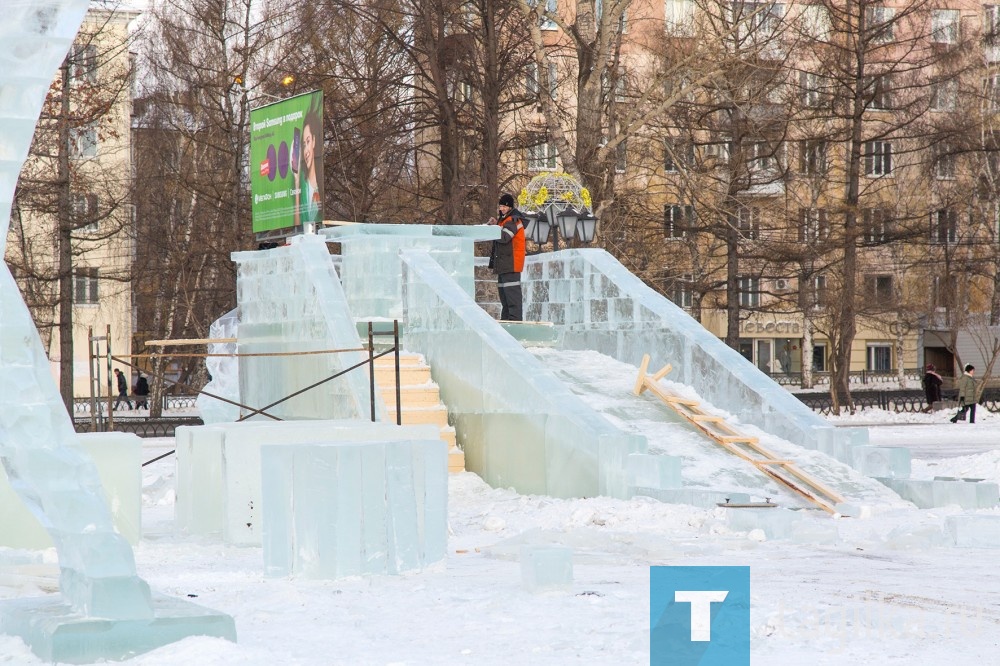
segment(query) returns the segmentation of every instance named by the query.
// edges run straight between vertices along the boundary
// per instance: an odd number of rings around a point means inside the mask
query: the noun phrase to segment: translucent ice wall
[[[367,359],[367,353],[362,353],[356,326],[325,242],[319,235],[305,235],[292,238],[290,245],[263,251],[233,253],[238,269],[237,293],[240,315],[238,348],[241,354],[270,354],[259,356],[240,356],[239,375],[241,402],[257,409],[267,406]],[[370,419],[370,391],[367,373],[361,367],[266,410],[281,419],[323,418]],[[376,393],[376,419],[384,418],[384,405]],[[336,349],[353,351],[337,353],[302,354]]]
[[[668,378],[692,386],[707,401],[772,434],[810,448],[834,449],[838,439],[853,439],[856,445],[865,431],[839,432],[681,309],[643,283],[603,249],[572,249],[529,256],[524,275],[525,319],[554,322],[559,331],[561,348],[597,351],[638,367],[644,354],[651,355],[650,373],[669,363],[674,367]]]
[[[427,357],[465,451],[467,469],[477,472],[492,486],[513,487],[520,492],[564,497],[601,496],[627,497],[626,455],[646,452],[646,438],[622,432],[583,402],[478,306],[468,292],[453,280],[429,252],[413,250],[400,253],[404,264],[402,297],[406,324],[404,340],[407,348],[418,350]]]
[[[206,360],[206,366],[212,380],[204,387],[207,392],[239,403],[239,367],[238,358],[234,356],[208,356]],[[236,421],[240,415],[240,408],[236,405],[224,402],[205,394],[199,394],[196,404],[204,424],[209,424]],[[237,308],[227,313],[211,324],[209,334],[210,339],[236,339],[238,335],[239,317]],[[208,354],[235,354],[237,350],[237,342],[208,344]]]
[[[65,601],[78,613],[113,618],[153,617],[148,586],[137,577],[131,547],[114,529],[95,466],[77,444],[75,434],[49,370],[49,363],[33,323],[6,264],[0,270],[0,455],[12,486],[50,533],[59,555],[61,593]],[[57,68],[69,48],[89,3],[85,0],[15,0],[4,4],[4,20],[0,25],[0,169],[0,253],[5,247],[13,192],[34,131],[36,119]]]
[[[474,295],[474,242],[499,238],[499,227],[477,226],[359,224],[327,229],[322,232],[326,238],[342,244],[344,248],[340,273],[351,310],[358,318],[402,318],[403,281],[401,264],[398,256],[400,249],[423,249],[429,252],[442,268],[449,280],[454,282],[470,296]]]

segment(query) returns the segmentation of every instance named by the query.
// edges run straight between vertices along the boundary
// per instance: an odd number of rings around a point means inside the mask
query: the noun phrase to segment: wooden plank
[[[195,345],[219,343],[236,343],[238,338],[194,338],[192,339],[178,339],[156,340],[145,341],[145,346],[171,346],[176,345],[180,346],[189,345]]]
[[[740,442],[755,443],[759,440],[754,437],[741,436],[733,435],[722,435],[718,438],[727,442]]]
[[[658,372],[653,375],[652,380],[653,382],[657,382],[668,374],[672,370],[672,366],[668,363],[661,368]]]
[[[700,422],[723,422],[724,420],[722,417],[706,415],[704,414],[698,414],[693,416],[692,415],[692,420]]]
[[[646,387],[646,373],[650,360],[650,356],[647,354],[643,356],[639,370],[637,380],[634,389],[634,395],[640,395]]]
[[[763,465],[794,465],[793,461],[783,460],[755,460],[756,464]]]
[[[699,406],[701,402],[694,400],[686,399],[674,396],[666,396],[665,399],[666,401],[674,404],[678,404],[688,406]]]

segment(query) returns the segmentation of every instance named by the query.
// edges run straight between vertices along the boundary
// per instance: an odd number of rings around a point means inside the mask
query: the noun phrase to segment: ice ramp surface
[[[837,505],[845,502],[845,498],[810,474],[803,470],[791,460],[783,459],[761,445],[758,438],[745,433],[719,416],[708,414],[701,408],[700,402],[678,396],[660,385],[659,380],[665,377],[672,369],[669,363],[653,375],[647,375],[649,356],[645,355],[640,367],[634,391],[637,396],[648,390],[659,398],[668,407],[730,453],[753,464],[764,474],[783,486],[830,513],[837,513]],[[772,507],[771,502],[765,501],[762,506]],[[752,503],[742,506],[757,506]]]
[[[749,494],[754,500],[770,497],[783,506],[807,508],[813,506],[799,496],[779,487],[778,483],[761,473],[754,465],[727,452],[671,410],[665,408],[658,398],[647,394],[638,397],[633,393],[637,368],[594,351],[570,351],[539,348],[531,350],[534,356],[581,399],[621,429],[647,438],[650,454],[672,455],[681,458],[681,475],[684,488]],[[821,452],[800,446],[764,432],[752,425],[743,423],[732,414],[706,402],[691,387],[681,383],[660,379],[661,383],[677,395],[700,402],[704,411],[738,424],[743,431],[754,436],[771,451],[785,459],[794,459],[797,464],[852,503],[880,506],[905,507],[910,505],[882,484]]]

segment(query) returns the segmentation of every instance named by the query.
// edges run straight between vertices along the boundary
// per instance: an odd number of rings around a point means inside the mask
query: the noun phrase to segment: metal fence
[[[196,407],[197,395],[165,395],[162,397],[163,407],[163,411],[168,411],[186,409],[192,409]],[[90,414],[90,398],[74,398],[74,414]],[[107,396],[98,399],[98,404],[102,407],[107,404]],[[127,400],[134,403],[136,400],[136,396],[130,395]],[[112,398],[117,401],[117,395]]]
[[[136,417],[117,417],[114,421],[114,431],[133,433],[143,438],[152,437],[173,437],[177,426],[189,426],[204,425],[201,417],[171,417],[155,419]],[[91,433],[91,422],[89,417],[84,419],[78,418],[74,419],[74,426],[77,433]]]
[[[849,372],[849,384],[854,385],[861,385],[898,382],[899,378],[896,370],[880,371],[861,370]],[[802,386],[802,372],[791,372],[789,373],[775,373],[769,375],[773,381],[784,386]],[[819,386],[830,385],[830,372],[814,372],[812,376],[814,385]],[[911,381],[919,381],[923,375],[921,369],[904,369],[904,380]]]
[[[850,394],[857,409],[873,408],[897,412],[919,412],[928,408],[923,390],[879,390],[877,391],[855,391]],[[814,411],[827,415],[832,414],[832,399],[829,393],[817,392],[813,393],[792,393],[803,403]],[[979,404],[990,412],[1000,412],[1000,389],[988,388],[984,392]],[[944,400],[953,401],[957,398],[955,392],[947,391],[942,396]]]

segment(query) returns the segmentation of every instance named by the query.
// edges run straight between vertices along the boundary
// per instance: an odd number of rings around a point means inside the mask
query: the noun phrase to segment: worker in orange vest
[[[501,226],[501,234],[499,239],[494,241],[489,265],[498,275],[498,293],[501,304],[501,321],[521,321],[523,317],[522,305],[521,276],[525,260],[525,236],[523,215],[515,208],[515,202],[512,194],[504,193],[499,197],[498,217],[489,219],[489,223]]]

